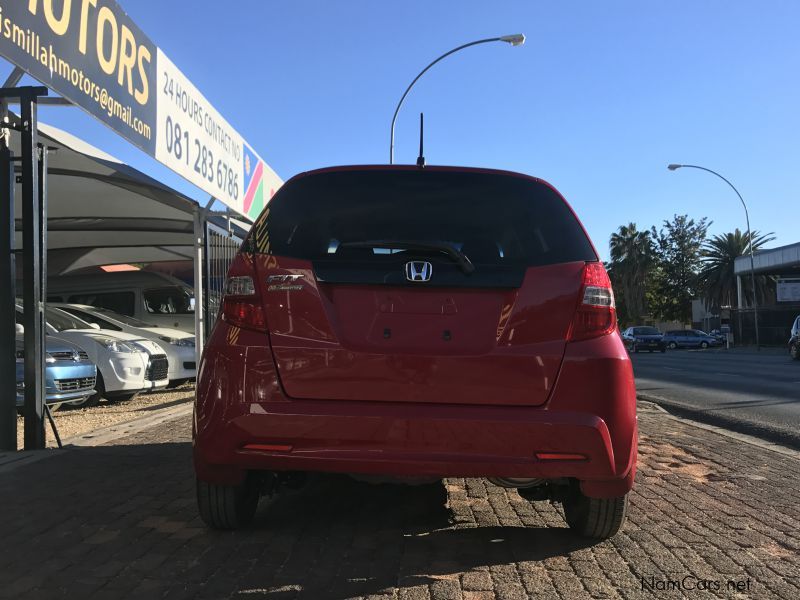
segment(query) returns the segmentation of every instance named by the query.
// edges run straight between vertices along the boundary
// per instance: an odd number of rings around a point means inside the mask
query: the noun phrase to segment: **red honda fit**
[[[604,538],[614,535],[623,524],[636,467],[637,425],[632,367],[617,330],[613,293],[605,270],[578,219],[557,191],[542,180],[510,172],[454,167],[368,166],[330,168],[297,175],[280,189],[257,220],[229,270],[222,307],[201,362],[193,423],[194,457],[200,515],[210,527],[229,529],[246,524],[253,516],[260,496],[297,483],[306,472],[331,472],[412,480],[484,476],[497,485],[516,488],[523,499],[561,501],[568,525],[587,537]]]

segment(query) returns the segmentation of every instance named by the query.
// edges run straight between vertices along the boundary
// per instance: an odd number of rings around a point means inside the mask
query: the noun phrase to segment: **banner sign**
[[[777,302],[800,302],[800,279],[779,279],[776,286],[777,292]]]
[[[152,41],[143,33],[114,0],[0,0],[0,54],[48,87],[82,108],[154,158],[239,213],[255,218],[282,181]]]

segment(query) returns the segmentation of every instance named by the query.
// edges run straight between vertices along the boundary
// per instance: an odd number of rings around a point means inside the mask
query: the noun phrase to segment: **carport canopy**
[[[200,208],[197,202],[70,134],[39,122],[40,143],[48,148],[48,176],[47,180],[48,272],[51,277],[89,267],[114,264],[193,260],[195,255],[194,216]],[[21,215],[21,184],[17,183],[15,192],[16,238],[17,253],[22,250]],[[10,144],[16,155],[20,152],[20,134],[14,130]]]

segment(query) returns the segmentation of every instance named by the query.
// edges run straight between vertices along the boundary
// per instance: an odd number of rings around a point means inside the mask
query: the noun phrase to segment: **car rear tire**
[[[582,536],[595,539],[607,539],[615,535],[622,527],[626,520],[628,505],[628,495],[614,498],[590,498],[577,491],[571,497],[563,502],[565,517],[567,523],[571,529]]]
[[[800,360],[800,345],[797,343],[795,343],[790,346],[790,357],[794,360]]]
[[[673,341],[668,344],[668,347],[673,350],[676,349],[677,349],[677,343]]]
[[[234,530],[245,526],[251,522],[255,514],[259,498],[258,486],[249,477],[242,485],[219,485],[210,483],[197,479],[196,489],[199,512],[202,519],[209,528],[224,530]]]

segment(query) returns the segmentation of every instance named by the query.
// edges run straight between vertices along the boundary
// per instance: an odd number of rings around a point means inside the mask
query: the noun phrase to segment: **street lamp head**
[[[678,164],[669,164],[667,168],[672,171],[674,171],[683,166],[684,165]]]
[[[519,46],[524,44],[526,38],[524,34],[515,34],[502,36],[498,40],[509,43],[513,46]]]

